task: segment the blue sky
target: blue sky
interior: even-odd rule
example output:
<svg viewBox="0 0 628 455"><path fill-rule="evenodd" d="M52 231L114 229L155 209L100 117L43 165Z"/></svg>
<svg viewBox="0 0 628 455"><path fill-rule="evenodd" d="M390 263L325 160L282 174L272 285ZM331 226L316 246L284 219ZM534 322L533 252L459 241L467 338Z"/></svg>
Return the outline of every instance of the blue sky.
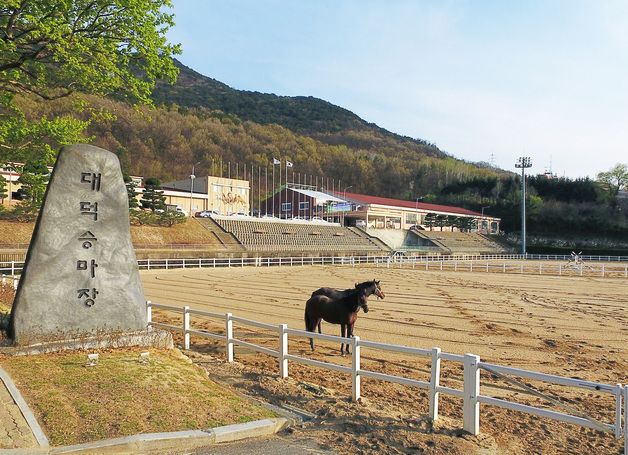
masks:
<svg viewBox="0 0 628 455"><path fill-rule="evenodd" d="M364 119L396 133L431 141L453 156L471 161L489 161L493 155L495 165L512 171L518 156L531 156L534 174L545 171L552 164L553 173L570 177L592 177L619 162L628 162L628 1L525 1L295 0L173 0L177 26L169 32L170 41L182 43L183 53L179 58L185 65L238 89L288 95L316 96L351 110Z"/></svg>

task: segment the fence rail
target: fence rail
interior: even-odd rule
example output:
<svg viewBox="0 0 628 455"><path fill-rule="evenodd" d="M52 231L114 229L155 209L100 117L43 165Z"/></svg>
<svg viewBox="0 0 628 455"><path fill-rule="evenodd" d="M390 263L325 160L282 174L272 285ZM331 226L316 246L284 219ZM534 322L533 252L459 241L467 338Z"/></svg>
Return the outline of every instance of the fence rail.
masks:
<svg viewBox="0 0 628 455"><path fill-rule="evenodd" d="M352 398L355 402L361 398L361 376L428 390L429 403L429 417L434 420L438 419L439 394L446 394L463 399L463 429L476 436L480 430L480 403L552 419L605 432L612 432L618 440L624 435L624 450L628 455L628 434L626 430L628 419L628 385L617 384L613 385L570 378L482 362L479 356L472 354L461 355L441 352L440 348L424 349L361 340L358 336L347 338L288 328L286 324L274 325L236 316L230 313L215 313L154 303L147 301L147 315L149 327L162 327L184 334L184 348L189 350L191 345L190 334L224 341L227 361L234 362L234 346L239 346L277 358L280 378L288 378L288 362L293 361L319 368L331 370L351 375L352 381ZM601 422L576 410L569 413L522 404L486 395L480 393L481 369L499 375L506 375L535 380L551 384L597 391L614 397L613 423ZM430 380L424 381L367 370L361 367L361 348L403 353L431 359ZM351 367L288 354L289 335L348 344L352 344ZM232 331L234 322L277 334L280 349L276 350L235 338ZM463 390L440 386L440 371L442 360L463 363ZM224 321L226 334L211 333L193 328L191 315L204 316ZM178 326L153 321L153 308L182 314L182 324ZM538 392L533 395L542 397L547 402L562 405L552 397ZM506 381L517 382L507 377Z"/></svg>
<svg viewBox="0 0 628 455"><path fill-rule="evenodd" d="M580 256L585 261L592 261L589 263L577 264L570 262L571 256L561 255L465 255L443 256L439 255L403 257L387 256L307 256L272 257L153 259L138 260L138 269L145 270L193 268L240 267L250 266L255 267L321 265L352 265L373 264L377 267L421 268L425 270L459 271L553 275L616 277L628 278L628 256ZM0 262L0 276L5 275L4 280L20 275L25 262L16 261ZM517 264L509 263L504 261L522 261ZM565 261L558 264L548 261ZM488 261L502 261L496 264Z"/></svg>

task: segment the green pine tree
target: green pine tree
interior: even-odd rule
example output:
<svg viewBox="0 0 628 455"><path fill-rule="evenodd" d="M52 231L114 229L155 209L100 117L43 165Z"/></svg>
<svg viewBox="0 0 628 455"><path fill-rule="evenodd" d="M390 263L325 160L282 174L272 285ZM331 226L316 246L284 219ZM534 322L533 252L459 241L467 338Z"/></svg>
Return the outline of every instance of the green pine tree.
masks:
<svg viewBox="0 0 628 455"><path fill-rule="evenodd" d="M142 207L146 209L150 209L153 213L157 211L166 210L165 197L161 188L160 180L151 176L144 181L144 191L141 200Z"/></svg>

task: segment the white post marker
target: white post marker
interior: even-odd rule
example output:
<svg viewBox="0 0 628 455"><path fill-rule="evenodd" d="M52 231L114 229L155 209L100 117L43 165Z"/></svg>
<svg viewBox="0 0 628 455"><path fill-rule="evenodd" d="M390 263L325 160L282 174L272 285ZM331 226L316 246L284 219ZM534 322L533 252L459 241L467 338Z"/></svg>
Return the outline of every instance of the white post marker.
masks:
<svg viewBox="0 0 628 455"><path fill-rule="evenodd" d="M281 324L278 326L279 332L279 362L280 378L288 378L288 359L285 357L288 353L288 341L287 324Z"/></svg>
<svg viewBox="0 0 628 455"><path fill-rule="evenodd" d="M226 338L226 356L228 362L233 362L234 358L234 354L233 333L233 328L232 313L225 313L226 327L226 332L225 330Z"/></svg>
<svg viewBox="0 0 628 455"><path fill-rule="evenodd" d="M464 359L464 370L463 375L464 379L463 402L463 430L473 435L479 434L479 406L478 397L480 393L480 372L478 366L480 360L479 356L471 354L465 354Z"/></svg>
<svg viewBox="0 0 628 455"><path fill-rule="evenodd" d="M431 377L430 381L429 398L429 417L434 421L438 420L438 413L439 393L436 389L439 387L440 367L440 357L441 349L437 347L432 349Z"/></svg>
<svg viewBox="0 0 628 455"><path fill-rule="evenodd" d="M190 347L190 332L189 334L190 326L190 306L183 306L183 319L184 341L184 349L189 351Z"/></svg>
<svg viewBox="0 0 628 455"><path fill-rule="evenodd" d="M361 394L361 380L359 372L360 368L360 351L359 336L354 336L352 340L353 349L352 352L352 400L356 402L360 400Z"/></svg>
<svg viewBox="0 0 628 455"><path fill-rule="evenodd" d="M151 301L149 300L147 301L146 301L147 321L147 325L149 329L152 328L152 310Z"/></svg>

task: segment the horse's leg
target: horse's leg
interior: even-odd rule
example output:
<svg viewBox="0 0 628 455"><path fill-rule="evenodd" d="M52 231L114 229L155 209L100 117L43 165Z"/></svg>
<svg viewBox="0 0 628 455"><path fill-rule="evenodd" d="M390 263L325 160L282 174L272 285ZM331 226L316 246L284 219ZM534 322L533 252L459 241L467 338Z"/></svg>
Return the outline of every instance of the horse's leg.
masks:
<svg viewBox="0 0 628 455"><path fill-rule="evenodd" d="M352 338L353 336L353 328L354 324L348 324L347 331L347 338ZM350 346L351 345L347 344L346 353L349 354L350 352Z"/></svg>
<svg viewBox="0 0 628 455"><path fill-rule="evenodd" d="M314 332L316 325L311 326L311 320L308 314L307 308L306 306L305 315L305 319L306 331ZM313 338L309 338L311 349L313 352L314 350L314 345Z"/></svg>
<svg viewBox="0 0 628 455"><path fill-rule="evenodd" d="M346 334L346 324L341 324L341 337L343 337L344 338ZM341 345L341 355L345 356L344 355L345 353L344 350L344 342L342 342Z"/></svg>

